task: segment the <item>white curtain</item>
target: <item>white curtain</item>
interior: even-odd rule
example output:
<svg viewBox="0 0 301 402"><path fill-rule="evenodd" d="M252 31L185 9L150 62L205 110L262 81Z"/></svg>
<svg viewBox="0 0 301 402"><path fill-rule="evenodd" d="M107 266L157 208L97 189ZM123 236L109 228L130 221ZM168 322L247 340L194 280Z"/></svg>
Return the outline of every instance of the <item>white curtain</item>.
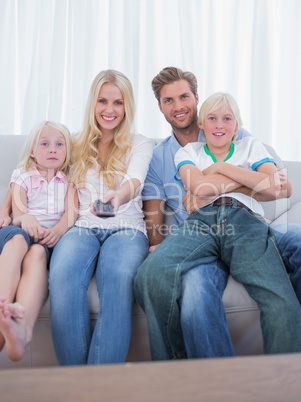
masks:
<svg viewBox="0 0 301 402"><path fill-rule="evenodd" d="M198 79L200 102L216 90L230 91L239 103L245 127L255 136L274 147L283 159L301 160L301 137L299 123L301 115L301 42L301 0L0 0L0 134L27 134L35 123L43 119L58 120L67 125L73 133L81 128L88 91L94 76L102 69L113 68L124 72L133 84L136 102L136 131L150 137L165 137L170 134L170 129L159 110L151 88L151 79L165 66L173 65L194 72Z"/></svg>

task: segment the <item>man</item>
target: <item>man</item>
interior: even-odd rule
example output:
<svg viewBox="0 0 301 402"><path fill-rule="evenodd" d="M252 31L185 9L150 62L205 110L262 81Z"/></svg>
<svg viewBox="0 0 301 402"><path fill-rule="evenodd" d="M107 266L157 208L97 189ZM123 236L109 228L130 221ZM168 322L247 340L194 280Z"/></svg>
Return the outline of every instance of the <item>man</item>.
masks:
<svg viewBox="0 0 301 402"><path fill-rule="evenodd" d="M138 302L145 311L148 325L152 359L157 360L187 357L192 358L233 356L235 353L227 325L222 296L227 283L228 268L219 260L217 263L194 268L184 275L182 279L182 295L179 309L180 313L181 329L174 327L176 343L172 345L167 332L163 324L169 319L161 315L160 306L170 302L164 287L164 270L155 283L151 282L151 277L143 264L139 269L135 281L135 295ZM150 252L154 251L164 239L163 227L165 205L172 209L175 216L173 228L179 225L188 217L183 204L190 213L205 201L192 198L190 193L185 195L185 190L181 182L176 182L174 178L175 171L174 156L178 149L191 142L203 141L202 134L197 125L197 112L198 98L196 77L192 74L173 67L166 67L152 80L152 87L158 102L159 108L171 126L172 132L171 136L162 141L155 149L143 190L144 208L150 244ZM278 246L283 255L294 254L295 269L293 273L296 283L300 274L296 266L301 257L301 250L287 250L288 246L292 248L292 239L296 242L293 234L289 233L292 238L288 238L288 234L279 234ZM241 129L238 134L238 139L251 135L246 130ZM289 184L282 188L281 197L286 196L290 189ZM220 193L225 192L227 181L223 179L223 186L219 189ZM266 196L259 195L255 197L260 201L268 200ZM240 188L239 191L249 193L248 188ZM301 231L298 226L298 233L301 239ZM166 254L161 258L169 258ZM156 253L161 252L159 247Z"/></svg>

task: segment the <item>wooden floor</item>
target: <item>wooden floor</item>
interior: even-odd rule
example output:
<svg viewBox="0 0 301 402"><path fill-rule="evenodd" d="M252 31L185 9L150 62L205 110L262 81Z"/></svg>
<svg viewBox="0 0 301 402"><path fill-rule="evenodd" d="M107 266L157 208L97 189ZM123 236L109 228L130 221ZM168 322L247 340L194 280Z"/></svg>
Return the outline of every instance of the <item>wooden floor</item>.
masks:
<svg viewBox="0 0 301 402"><path fill-rule="evenodd" d="M0 402L19 401L26 402L91 401L146 402L150 401L163 402L215 401L228 402L247 402L251 401L270 402L301 402L301 354L243 357L219 359L189 360L161 362L129 363L121 365L91 366L60 368L20 369L0 370Z"/></svg>

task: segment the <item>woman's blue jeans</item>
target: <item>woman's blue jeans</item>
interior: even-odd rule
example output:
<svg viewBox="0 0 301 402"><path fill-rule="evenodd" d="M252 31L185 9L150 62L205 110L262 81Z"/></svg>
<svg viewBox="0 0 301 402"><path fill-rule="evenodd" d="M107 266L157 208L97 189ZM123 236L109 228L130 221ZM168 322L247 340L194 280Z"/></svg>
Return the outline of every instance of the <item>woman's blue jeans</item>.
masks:
<svg viewBox="0 0 301 402"><path fill-rule="evenodd" d="M181 318L180 309L184 299L181 300L181 283L187 273L203 264L215 262L218 257L231 267L231 274L237 281L243 283L250 295L258 304L261 311L261 324L263 333L265 353L295 352L301 350L301 311L300 306L292 288L269 227L259 218L244 208L223 206L219 207L210 206L205 209L206 215L204 224L204 210L197 211L190 217L149 256L139 269L135 282L135 294L139 303L144 309L146 313L149 327L152 356L159 359L176 358L182 357L185 352L183 334L181 330ZM224 342L224 338L218 340L213 334L212 342ZM212 332L207 332L207 336L212 336ZM155 292L159 285L160 292Z"/></svg>
<svg viewBox="0 0 301 402"><path fill-rule="evenodd" d="M140 231L127 228L121 229L93 229L72 227L60 240L55 247L51 259L49 281L52 335L55 352L60 365L103 364L125 362L131 337L133 295L133 282L137 269L141 264L148 254L149 246L146 236ZM100 301L100 308L95 327L93 333L91 329L89 306L87 293L90 281L94 272Z"/></svg>

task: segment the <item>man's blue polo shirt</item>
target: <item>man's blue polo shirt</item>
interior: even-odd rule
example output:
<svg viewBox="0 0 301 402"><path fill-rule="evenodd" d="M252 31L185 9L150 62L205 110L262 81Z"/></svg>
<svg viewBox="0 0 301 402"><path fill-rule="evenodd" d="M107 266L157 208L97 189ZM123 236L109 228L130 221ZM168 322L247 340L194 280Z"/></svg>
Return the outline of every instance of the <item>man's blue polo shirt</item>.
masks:
<svg viewBox="0 0 301 402"><path fill-rule="evenodd" d="M176 170L174 162L174 157L176 153L181 147L175 137L173 131L170 136L160 142L154 149L153 155L145 182L142 194L144 201L153 199L164 200L167 206L173 210L175 218L174 225L177 226L181 224L188 216L182 203L182 199L185 194L184 187L182 181L176 181L174 177ZM238 139L252 135L246 130L242 128L238 132ZM202 132L202 130L200 130L198 141L204 142Z"/></svg>

